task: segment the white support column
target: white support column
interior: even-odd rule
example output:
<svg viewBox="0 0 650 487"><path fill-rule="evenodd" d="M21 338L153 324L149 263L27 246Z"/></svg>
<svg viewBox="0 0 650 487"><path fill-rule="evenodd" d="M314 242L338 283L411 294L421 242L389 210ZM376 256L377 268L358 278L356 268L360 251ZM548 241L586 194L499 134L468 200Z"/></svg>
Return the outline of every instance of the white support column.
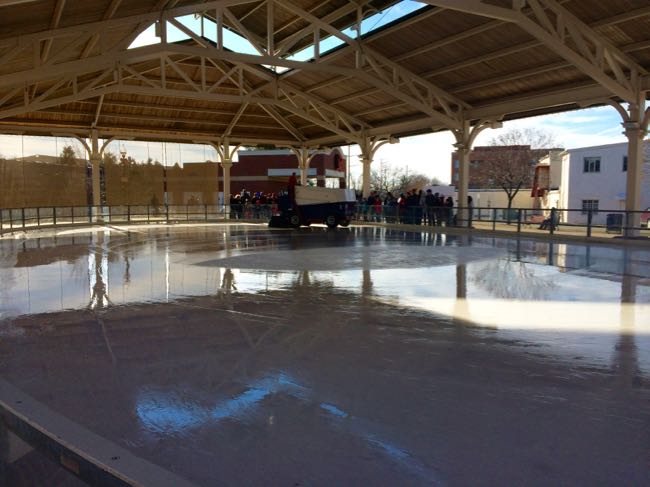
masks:
<svg viewBox="0 0 650 487"><path fill-rule="evenodd" d="M625 207L626 211L636 213L628 213L627 217L626 227L635 227L633 228L626 228L625 236L639 236L640 219L641 203L641 186L644 150L643 143L645 132L638 122L631 122L625 129L625 134L628 139L628 160L626 186L626 196ZM630 115L634 118L639 109L630 104Z"/></svg>
<svg viewBox="0 0 650 487"><path fill-rule="evenodd" d="M458 207L457 221L459 226L465 227L469 225L468 202L469 170L469 158L471 149L476 138L485 128L499 128L503 125L499 122L489 121L482 121L471 127L469 121L462 121L462 129L454 129L452 130L457 142L453 145L457 150L459 157L459 170L458 193L457 207Z"/></svg>
<svg viewBox="0 0 650 487"><path fill-rule="evenodd" d="M300 174L300 184L304 187L307 183L307 179L309 166L311 159L309 156L309 151L307 147L302 147L292 151L296 154L298 161L298 166Z"/></svg>
<svg viewBox="0 0 650 487"><path fill-rule="evenodd" d="M99 143L99 135L97 130L93 129L90 132L90 146L86 140L74 134L70 134L69 137L73 138L80 142L85 149L88 159L91 164L92 202L92 214L94 222L102 222L103 220L101 209L101 195L100 172L100 164L103 151L108 143L107 141L100 150Z"/></svg>
<svg viewBox="0 0 650 487"><path fill-rule="evenodd" d="M363 136L359 142L359 144L361 151L360 157L363 169L362 178L362 194L364 199L370 195L371 165L377 150L382 146L388 143L392 144L399 143L399 139L391 137L375 137Z"/></svg>
<svg viewBox="0 0 650 487"><path fill-rule="evenodd" d="M224 206L225 214L229 216L229 211L231 188L230 174L233 163L231 159L222 159L220 164L223 170L223 175L224 183L223 181L224 202Z"/></svg>
<svg viewBox="0 0 650 487"><path fill-rule="evenodd" d="M370 194L370 190L371 170L372 159L367 156L362 154L361 159L363 172L362 175L362 194L364 199L368 198Z"/></svg>
<svg viewBox="0 0 650 487"><path fill-rule="evenodd" d="M230 172L233 165L233 158L240 146L240 143L234 147L230 147L230 139L225 138L218 143L210 143L220 157L220 164L223 170L223 176L224 182L223 186L224 200L224 213L228 219L229 218L230 208L230 190L231 177Z"/></svg>
<svg viewBox="0 0 650 487"><path fill-rule="evenodd" d="M457 221L460 226L466 226L466 222L468 222L467 205L469 174L469 154L471 150L471 144L467 142L467 134L472 133L468 122L464 122L462 131L454 131L457 141L454 145L457 150L459 167L458 172L459 176L457 190L457 203L458 209Z"/></svg>
<svg viewBox="0 0 650 487"><path fill-rule="evenodd" d="M95 208L97 219L101 219L101 211L97 208L101 206L101 191L100 176L101 154L99 146L99 139L97 130L91 130L91 150L89 156L91 165L92 191L92 203Z"/></svg>
<svg viewBox="0 0 650 487"><path fill-rule="evenodd" d="M645 93L641 92L634 101L629 102L627 111L620 103L613 101L608 102L617 109L623 120L624 133L628 140L628 156L626 182L626 190L625 211L637 213L627 213L625 224L626 229L624 235L628 237L636 237L640 235L641 199L641 182L643 174L644 150L644 145L643 141L648 129L648 120L650 116L650 108L646 109Z"/></svg>
<svg viewBox="0 0 650 487"><path fill-rule="evenodd" d="M311 150L305 146L298 147L289 147L289 148L297 158L300 177L300 185L307 185L308 173L311 162L316 155L321 154L327 154L332 150L328 148L322 148Z"/></svg>

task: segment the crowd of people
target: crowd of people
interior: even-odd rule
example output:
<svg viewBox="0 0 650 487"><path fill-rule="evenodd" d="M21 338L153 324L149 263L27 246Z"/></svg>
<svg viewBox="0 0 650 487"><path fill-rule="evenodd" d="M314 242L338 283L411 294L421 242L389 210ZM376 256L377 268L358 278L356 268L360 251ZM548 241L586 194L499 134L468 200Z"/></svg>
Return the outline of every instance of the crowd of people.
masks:
<svg viewBox="0 0 650 487"><path fill-rule="evenodd" d="M276 211L280 195L277 193L251 192L243 188L239 194L230 194L230 205L232 218L237 219L257 219L270 218L274 211Z"/></svg>
<svg viewBox="0 0 650 487"><path fill-rule="evenodd" d="M426 191L413 189L397 196L388 191L383 197L376 191L372 191L368 198L360 197L358 201L360 218L367 221L408 224L438 226L456 226L456 217L453 198L428 189ZM468 203L470 218L472 211L472 200L469 196Z"/></svg>
<svg viewBox="0 0 650 487"><path fill-rule="evenodd" d="M366 199L358 195L358 215L360 220L379 222L437 226L454 226L458 223L453 198L428 189L426 191L414 189L398 195L388 192L382 195L377 191L372 191ZM231 216L235 219L261 219L269 217L277 211L280 193L251 192L243 188L240 193L230 195ZM471 226L472 210L472 198L468 196L469 217ZM288 189L290 195L295 189L295 184L290 183Z"/></svg>

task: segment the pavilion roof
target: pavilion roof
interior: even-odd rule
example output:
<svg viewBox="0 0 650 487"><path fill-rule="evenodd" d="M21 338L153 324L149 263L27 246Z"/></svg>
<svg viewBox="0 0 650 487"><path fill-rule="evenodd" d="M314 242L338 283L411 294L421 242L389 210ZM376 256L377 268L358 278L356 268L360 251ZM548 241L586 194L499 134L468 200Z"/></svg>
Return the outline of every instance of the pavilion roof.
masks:
<svg viewBox="0 0 650 487"><path fill-rule="evenodd" d="M504 120L573 109L614 100L633 101L650 89L650 0L528 0L519 11L512 0L430 0L427 6L358 38L348 30L360 18L400 3L388 0L266 0L262 1L132 0L0 0L0 133L86 135L94 128L102 135L150 140L211 141L227 138L235 143L289 145L338 145L356 141L361 136L400 136L462 127L463 121ZM305 53L315 41L329 38L340 40L341 46L305 60ZM128 49L140 34L157 22L158 43ZM219 44L219 39L237 33L253 51ZM172 32L184 32L185 40L172 41ZM193 13L199 18L191 28L185 18Z"/></svg>

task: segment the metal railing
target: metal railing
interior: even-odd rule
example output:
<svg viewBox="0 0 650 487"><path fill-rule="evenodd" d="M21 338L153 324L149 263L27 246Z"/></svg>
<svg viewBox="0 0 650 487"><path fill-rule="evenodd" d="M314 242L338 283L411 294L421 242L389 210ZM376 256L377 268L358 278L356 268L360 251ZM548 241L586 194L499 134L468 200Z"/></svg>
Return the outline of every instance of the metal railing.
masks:
<svg viewBox="0 0 650 487"><path fill-rule="evenodd" d="M140 205L80 206L37 207L0 209L0 234L9 232L50 227L73 226L101 224L158 223L211 222L229 220L268 220L276 209L277 205L259 205L248 204L225 207L221 205Z"/></svg>
<svg viewBox="0 0 650 487"><path fill-rule="evenodd" d="M469 208L427 207L371 206L358 204L355 221L366 222L444 227L470 226L477 229L507 231L517 233L525 232L573 235L582 235L588 237L615 234L650 236L648 225L649 212L628 212L620 210L598 210L564 209L542 210L518 208L499 208L477 207ZM17 231L53 227L102 224L173 223L185 223L214 222L230 220L267 221L277 210L277 205L260 205L249 203L240 205L154 205L72 206L0 209L0 234ZM469 215L469 222L461 221L462 209ZM639 217L640 224L633 225L635 215Z"/></svg>
<svg viewBox="0 0 650 487"><path fill-rule="evenodd" d="M356 220L368 222L446 227L454 227L469 226L476 229L508 231L518 233L524 232L591 236L624 235L637 234L641 236L650 236L649 223L650 211L629 212L621 210L554 209L546 210L523 208L487 207L473 207L469 208L429 207L371 206L360 204L357 209ZM461 216L465 211L469 221L462 220ZM634 225L634 216L638 217L639 223Z"/></svg>

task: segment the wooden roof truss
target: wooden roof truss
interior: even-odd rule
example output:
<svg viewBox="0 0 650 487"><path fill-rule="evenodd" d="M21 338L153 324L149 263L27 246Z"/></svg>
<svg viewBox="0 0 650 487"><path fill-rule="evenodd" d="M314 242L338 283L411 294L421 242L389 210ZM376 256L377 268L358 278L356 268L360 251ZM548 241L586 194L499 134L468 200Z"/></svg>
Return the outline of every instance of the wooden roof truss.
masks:
<svg viewBox="0 0 650 487"><path fill-rule="evenodd" d="M470 121L500 120L510 116L618 100L634 103L644 98L649 86L647 68L630 54L650 49L650 39L633 47L617 46L595 28L606 24L606 20L593 27L566 8L567 0L419 0L438 8L421 10L404 21L367 36L360 36L358 26L374 5L373 1L309 2L294 0L156 0L148 13L120 13L132 0L104 0L101 20L77 23L65 22L66 0L52 0L52 15L47 28L0 38L0 66L13 66L0 71L0 130L33 133L72 133L83 136L93 129L107 136L127 135L150 140L180 140L208 142L227 137L238 143L309 147L347 143L361 143L369 137L384 137L442 129L461 130ZM415 69L412 59L504 26L513 24L534 39L529 42L477 55L446 66L422 70ZM379 46L387 39L398 39L408 27L453 12L493 19L483 23L470 23L467 29L423 44L400 55L386 55ZM559 56L561 60L455 86L435 81L462 70L537 47L542 46ZM466 93L567 68L575 68L591 79L541 90L525 90L519 95L472 103ZM246 39L256 52L235 52L225 46L226 29ZM44 114L66 115L66 109L84 103L84 123L38 117ZM129 49L135 38L155 23L159 43ZM207 21L210 34L194 32L181 19L193 13ZM650 16L649 6L636 9L636 16L622 14L608 21L618 23ZM338 40L343 45L330 53L319 52L320 41L326 37ZM169 26L186 34L188 41L170 42ZM192 108L216 115L216 120L192 117ZM293 55L313 45L313 55L307 60ZM148 123L136 128L129 124L139 116ZM345 33L352 17L358 34ZM120 107L121 112L107 113L107 106ZM175 121L184 127L165 129ZM151 110L138 115L136 106ZM385 121L376 119L378 113L386 113ZM583 5L593 0L572 0Z"/></svg>

